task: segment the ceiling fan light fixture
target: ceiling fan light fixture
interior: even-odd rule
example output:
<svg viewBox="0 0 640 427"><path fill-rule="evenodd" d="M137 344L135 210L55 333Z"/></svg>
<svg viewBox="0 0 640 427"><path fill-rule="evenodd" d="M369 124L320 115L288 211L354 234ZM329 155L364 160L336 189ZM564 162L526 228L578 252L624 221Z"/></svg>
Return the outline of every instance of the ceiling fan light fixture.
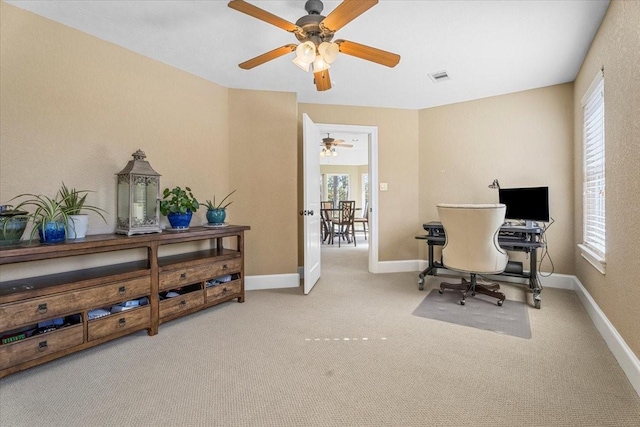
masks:
<svg viewBox="0 0 640 427"><path fill-rule="evenodd" d="M296 48L296 57L305 62L312 63L316 55L316 50L315 45L312 41L307 41L299 44Z"/></svg>
<svg viewBox="0 0 640 427"><path fill-rule="evenodd" d="M306 72L310 72L310 68L311 62L306 62L302 59L299 57L297 57L292 60L293 63L301 69Z"/></svg>
<svg viewBox="0 0 640 427"><path fill-rule="evenodd" d="M313 69L314 73L325 71L329 69L330 67L329 63L320 55L316 55L315 59L313 62Z"/></svg>
<svg viewBox="0 0 640 427"><path fill-rule="evenodd" d="M328 64L333 63L337 58L339 51L339 47L336 43L330 42L322 42L318 47L318 52Z"/></svg>
<svg viewBox="0 0 640 427"><path fill-rule="evenodd" d="M335 148L336 147L332 148L332 154L334 157L337 156L337 152Z"/></svg>

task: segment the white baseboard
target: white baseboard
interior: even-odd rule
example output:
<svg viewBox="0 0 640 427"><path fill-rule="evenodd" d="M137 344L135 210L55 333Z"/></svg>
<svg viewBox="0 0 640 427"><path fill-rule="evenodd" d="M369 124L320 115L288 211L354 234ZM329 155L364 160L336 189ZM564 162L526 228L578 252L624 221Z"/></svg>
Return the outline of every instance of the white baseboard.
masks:
<svg viewBox="0 0 640 427"><path fill-rule="evenodd" d="M401 261L379 261L377 271L379 273L386 273L409 272L421 270L420 266L420 260L403 260Z"/></svg>
<svg viewBox="0 0 640 427"><path fill-rule="evenodd" d="M624 340L599 307L588 292L577 278L573 276L574 282L574 290L581 301L591 319L598 330L639 396L640 396L640 361L637 356L633 353Z"/></svg>
<svg viewBox="0 0 640 427"><path fill-rule="evenodd" d="M289 288L300 287L300 278L299 274L275 274L273 275L263 275L245 276L245 291L254 290Z"/></svg>
<svg viewBox="0 0 640 427"><path fill-rule="evenodd" d="M555 273L551 274L547 272L541 272L542 277L540 280L543 287L558 288L570 290L574 290L575 276L560 274ZM513 283L526 284L529 279L511 276L491 275L487 275L487 277L493 280ZM417 271L417 274L427 268L429 262L425 260L418 260L417 263L418 268L415 270L409 270L408 271ZM463 276L463 274L442 268L438 268L439 271L446 275ZM388 272L394 272L407 271L408 270L389 270Z"/></svg>

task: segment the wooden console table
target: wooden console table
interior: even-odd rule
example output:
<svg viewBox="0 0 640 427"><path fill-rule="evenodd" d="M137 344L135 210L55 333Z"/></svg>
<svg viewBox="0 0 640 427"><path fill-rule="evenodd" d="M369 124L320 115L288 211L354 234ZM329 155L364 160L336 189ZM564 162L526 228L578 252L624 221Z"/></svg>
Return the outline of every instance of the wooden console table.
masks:
<svg viewBox="0 0 640 427"><path fill-rule="evenodd" d="M94 235L75 241L52 245L29 244L0 248L0 265L24 263L26 268L38 261L66 258L136 249L146 249L146 259L118 264L0 282L0 335L5 343L0 344L0 377L35 366L146 328L149 335L156 335L161 323L237 298L238 302L244 302L244 232L251 227L231 225L222 228L193 227L185 231L129 236L112 234ZM165 256L159 253L162 247L169 249L170 245L209 240L208 249ZM132 301L142 302L137 306L117 313L111 307L124 305ZM223 238L235 239L234 248L223 248ZM43 327L54 319L65 326ZM96 311L106 315L92 318Z"/></svg>

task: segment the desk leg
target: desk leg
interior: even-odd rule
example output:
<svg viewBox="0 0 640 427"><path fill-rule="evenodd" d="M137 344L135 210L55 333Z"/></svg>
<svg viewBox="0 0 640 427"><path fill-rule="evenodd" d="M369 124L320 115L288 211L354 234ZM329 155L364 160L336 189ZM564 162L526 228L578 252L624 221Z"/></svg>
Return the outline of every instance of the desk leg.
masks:
<svg viewBox="0 0 640 427"><path fill-rule="evenodd" d="M419 276L418 286L419 290L424 290L424 278L428 275L435 275L434 258L434 254L433 245L428 243L428 264L427 268L420 273Z"/></svg>
<svg viewBox="0 0 640 427"><path fill-rule="evenodd" d="M537 275L537 249L534 248L530 253L530 275L529 280L530 288L533 293L533 299L534 305L536 309L541 309L541 293L542 289Z"/></svg>

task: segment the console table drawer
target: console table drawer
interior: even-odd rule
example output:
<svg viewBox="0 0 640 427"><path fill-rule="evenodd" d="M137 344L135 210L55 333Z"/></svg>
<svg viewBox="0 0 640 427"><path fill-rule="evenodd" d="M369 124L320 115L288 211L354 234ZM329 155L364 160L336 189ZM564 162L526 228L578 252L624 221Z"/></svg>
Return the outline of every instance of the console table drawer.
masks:
<svg viewBox="0 0 640 427"><path fill-rule="evenodd" d="M240 295L241 291L241 280L234 280L229 282L220 284L206 289L207 304L218 299L222 299L227 297L231 295Z"/></svg>
<svg viewBox="0 0 640 427"><path fill-rule="evenodd" d="M149 305L143 307L131 309L127 311L114 314L97 319L89 321L88 326L88 341L97 339L134 328L144 326L149 327L151 319Z"/></svg>
<svg viewBox="0 0 640 427"><path fill-rule="evenodd" d="M87 308L98 307L120 302L140 296L149 295L150 291L150 282L149 277L144 277L113 283L84 290L62 293L55 295L27 300L23 302L7 304L0 307L0 330L8 330L50 319L80 312Z"/></svg>
<svg viewBox="0 0 640 427"><path fill-rule="evenodd" d="M204 303L204 295L202 291L197 291L160 301L159 316L161 318L188 310L195 307L202 306Z"/></svg>
<svg viewBox="0 0 640 427"><path fill-rule="evenodd" d="M77 324L44 334L31 337L17 342L6 344L0 346L0 369L4 369L22 363L26 362L76 346L83 344L83 324Z"/></svg>
<svg viewBox="0 0 640 427"><path fill-rule="evenodd" d="M142 277L125 281L116 282L83 291L82 300L85 306L92 308L101 307L122 302L144 296L150 296L150 277Z"/></svg>
<svg viewBox="0 0 640 427"><path fill-rule="evenodd" d="M160 274L159 281L160 290L167 290L194 283L207 280L215 277L239 272L243 263L240 258L221 261L214 261L210 263L201 265L163 272Z"/></svg>

